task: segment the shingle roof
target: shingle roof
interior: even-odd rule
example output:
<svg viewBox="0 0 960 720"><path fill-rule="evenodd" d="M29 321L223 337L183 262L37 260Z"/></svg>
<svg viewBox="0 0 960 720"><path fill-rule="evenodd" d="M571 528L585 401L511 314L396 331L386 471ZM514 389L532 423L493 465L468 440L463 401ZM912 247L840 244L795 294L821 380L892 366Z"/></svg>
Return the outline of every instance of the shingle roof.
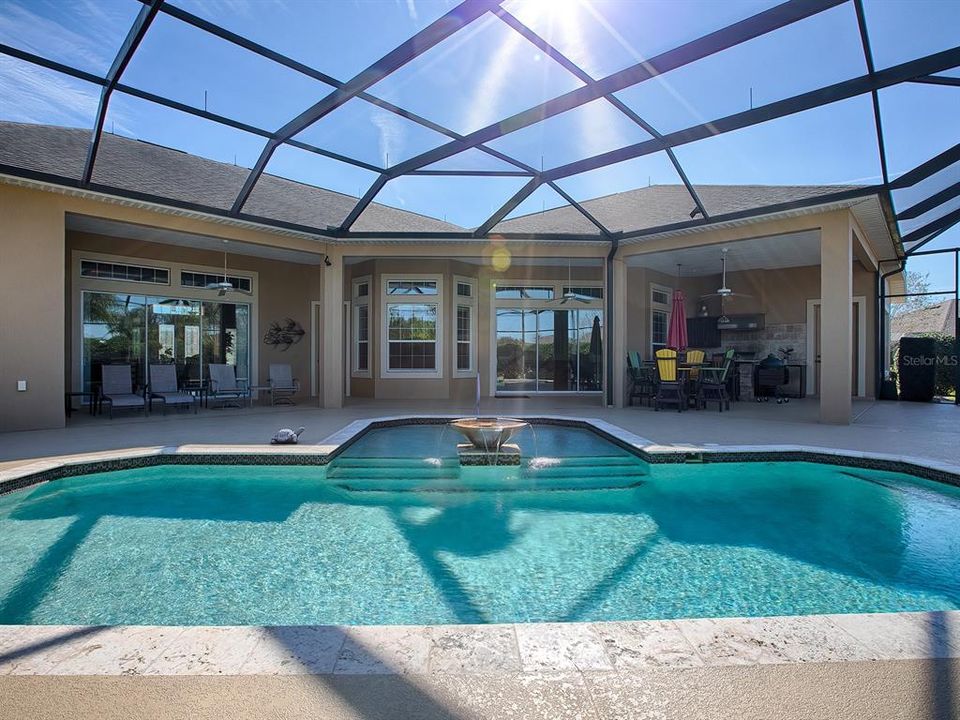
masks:
<svg viewBox="0 0 960 720"><path fill-rule="evenodd" d="M173 149L104 132L92 180L96 184L227 210L231 207L249 172L247 168L210 160ZM90 137L90 130L0 121L0 164L76 179L81 176ZM264 173L256 185L242 211L246 214L321 229L340 224L357 202L354 197ZM656 185L588 200L580 203L610 231L628 231L690 221L694 203L683 185ZM705 185L696 188L710 216L787 203L853 188L855 186L817 186ZM353 226L353 231L438 232L465 232L465 228L433 218L372 202ZM493 228L493 232L598 234L598 229L571 205L505 220Z"/></svg>
<svg viewBox="0 0 960 720"><path fill-rule="evenodd" d="M248 169L207 159L169 148L104 132L93 175L93 183L226 210L230 208L249 173ZM0 121L0 164L76 179L81 176L90 138L90 130ZM340 224L356 203L356 198L265 173L258 182L243 209L244 213L322 229ZM374 203L361 216L364 225L387 231L428 232L464 232L463 228L440 220Z"/></svg>
<svg viewBox="0 0 960 720"><path fill-rule="evenodd" d="M951 299L931 306L916 309L891 318L890 336L892 342L896 343L903 337L923 333L939 333L949 335L953 335L955 331L956 301Z"/></svg>
<svg viewBox="0 0 960 720"><path fill-rule="evenodd" d="M610 231L629 231L672 224L691 220L690 212L696 208L684 185L654 185L584 201L580 204ZM853 186L824 185L818 186L720 185L697 185L696 190L708 213L712 216L777 205L857 188ZM503 221L493 228L495 232L593 232L596 228L570 205L551 210L522 216Z"/></svg>

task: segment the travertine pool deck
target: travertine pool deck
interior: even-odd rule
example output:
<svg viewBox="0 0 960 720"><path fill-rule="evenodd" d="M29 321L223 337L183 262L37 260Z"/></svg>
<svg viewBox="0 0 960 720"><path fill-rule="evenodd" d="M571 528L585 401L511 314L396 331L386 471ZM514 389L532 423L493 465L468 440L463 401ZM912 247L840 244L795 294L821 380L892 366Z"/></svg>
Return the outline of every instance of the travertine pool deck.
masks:
<svg viewBox="0 0 960 720"><path fill-rule="evenodd" d="M307 674L361 675L378 674L493 674L587 672L626 673L652 668L689 668L740 665L960 658L960 610L929 613L853 614L755 618L730 618L582 623L539 623L495 625L222 627L134 626L0 626L0 675L268 675Z"/></svg>

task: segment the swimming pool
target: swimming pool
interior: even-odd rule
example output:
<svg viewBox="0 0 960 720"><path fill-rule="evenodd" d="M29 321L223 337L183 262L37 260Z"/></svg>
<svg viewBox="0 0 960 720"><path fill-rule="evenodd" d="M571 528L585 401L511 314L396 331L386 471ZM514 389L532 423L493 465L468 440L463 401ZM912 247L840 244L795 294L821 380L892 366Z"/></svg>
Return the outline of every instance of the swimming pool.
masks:
<svg viewBox="0 0 960 720"><path fill-rule="evenodd" d="M170 465L87 475L45 483L0 496L0 623L213 625L412 624L622 620L960 609L960 489L897 473L812 463L774 462L651 465L586 429L537 427L517 438L527 462L519 468L454 468L453 440L441 426L412 426L367 432L329 466Z"/></svg>

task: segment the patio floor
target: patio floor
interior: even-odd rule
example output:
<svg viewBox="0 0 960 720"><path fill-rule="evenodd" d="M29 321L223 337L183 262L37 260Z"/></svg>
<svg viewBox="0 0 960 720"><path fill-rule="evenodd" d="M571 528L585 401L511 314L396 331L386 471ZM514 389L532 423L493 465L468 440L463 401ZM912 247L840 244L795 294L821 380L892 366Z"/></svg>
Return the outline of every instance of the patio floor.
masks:
<svg viewBox="0 0 960 720"><path fill-rule="evenodd" d="M599 418L660 444L732 445L795 444L909 456L957 464L960 439L960 409L953 405L863 401L854 401L854 421L849 427L819 424L817 399L794 400L785 405L734 402L731 412L663 410L657 413L646 407L610 409L600 406L598 397L543 397L486 399L480 407L483 414L518 415L547 414ZM473 404L444 401L392 401L353 399L342 409L326 410L304 403L294 407L202 410L198 415L184 413L154 414L148 417L120 413L115 419L75 412L64 429L0 433L0 469L8 469L31 459L132 447L173 446L188 444L265 444L278 427L306 427L300 444L316 444L354 420L380 416L410 414L473 414Z"/></svg>

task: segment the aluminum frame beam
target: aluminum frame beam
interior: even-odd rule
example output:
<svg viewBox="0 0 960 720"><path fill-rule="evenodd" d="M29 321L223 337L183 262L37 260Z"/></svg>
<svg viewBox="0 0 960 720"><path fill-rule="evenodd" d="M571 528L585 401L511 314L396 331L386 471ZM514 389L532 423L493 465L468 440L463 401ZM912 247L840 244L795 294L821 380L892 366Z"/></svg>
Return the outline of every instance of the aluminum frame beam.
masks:
<svg viewBox="0 0 960 720"><path fill-rule="evenodd" d="M545 181L559 179L663 150L669 147L675 147L819 107L908 81L915 77L960 63L960 46L882 70L814 90L664 135L661 139L653 139L597 155L546 171L542 175Z"/></svg>
<svg viewBox="0 0 960 720"><path fill-rule="evenodd" d="M958 182L920 201L901 212L896 215L896 220L914 219L960 195L960 182Z"/></svg>
<svg viewBox="0 0 960 720"><path fill-rule="evenodd" d="M90 143L81 177L82 184L89 184L92 177L111 95L116 88L124 71L129 63L163 4L164 0L150 0L149 4L144 5L140 10L117 53L105 77L105 83L102 87Z"/></svg>
<svg viewBox="0 0 960 720"><path fill-rule="evenodd" d="M637 84L812 16L848 1L844 0L789 0L784 3L716 31L601 79L466 135L462 140L456 140L407 160L388 170L390 178L398 177L521 129ZM371 200L364 196L360 213ZM557 178L544 177L547 183ZM349 229L350 225L346 223L341 229Z"/></svg>
<svg viewBox="0 0 960 720"><path fill-rule="evenodd" d="M403 43L280 128L267 143L240 191L231 209L232 213L239 213L266 167L278 145L293 137L406 64L440 43L490 10L498 6L501 0L464 0L460 4Z"/></svg>
<svg viewBox="0 0 960 720"><path fill-rule="evenodd" d="M494 11L495 15L510 27L557 62L569 72L587 85L594 83L596 79L567 57L546 40L525 25L509 12L501 7ZM659 131L630 108L614 95L605 95L603 99L646 132L654 137L661 137ZM705 217L710 216L672 149L667 149L667 155L700 214Z"/></svg>
<svg viewBox="0 0 960 720"><path fill-rule="evenodd" d="M390 170L394 177L415 170L520 129L674 70L842 4L849 0L790 0L785 3L692 41L608 76L589 85L576 89L469 134L461 141L452 142L403 162Z"/></svg>

